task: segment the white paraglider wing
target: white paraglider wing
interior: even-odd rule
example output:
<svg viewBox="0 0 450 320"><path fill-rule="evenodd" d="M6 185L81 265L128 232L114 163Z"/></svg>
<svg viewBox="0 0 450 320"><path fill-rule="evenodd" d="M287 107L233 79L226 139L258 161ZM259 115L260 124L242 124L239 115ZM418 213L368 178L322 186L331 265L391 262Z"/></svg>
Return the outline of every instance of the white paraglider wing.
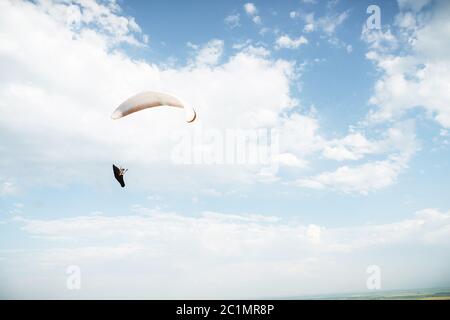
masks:
<svg viewBox="0 0 450 320"><path fill-rule="evenodd" d="M148 91L140 93L131 97L125 101L115 110L111 116L111 118L115 120L121 118L138 111L149 108L161 106L170 106L174 107L183 108L185 112L185 117L187 122L193 122L196 118L196 112L192 107L188 107L184 106L182 102L178 99L168 94Z"/></svg>

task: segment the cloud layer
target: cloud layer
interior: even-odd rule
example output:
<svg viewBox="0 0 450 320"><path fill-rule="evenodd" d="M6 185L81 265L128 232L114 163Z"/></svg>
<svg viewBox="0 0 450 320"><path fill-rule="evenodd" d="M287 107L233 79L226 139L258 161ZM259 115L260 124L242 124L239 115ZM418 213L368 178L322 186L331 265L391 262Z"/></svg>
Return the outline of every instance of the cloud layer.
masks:
<svg viewBox="0 0 450 320"><path fill-rule="evenodd" d="M47 220L16 217L15 221L25 234L40 242L46 241L49 245L46 250L15 252L13 261L10 251L1 251L0 256L9 267L3 276L10 278L5 283L10 286L18 297L26 297L143 298L249 298L285 296L337 291L343 286L347 290L364 291L367 265L379 264L383 272L383 284L385 289L407 284L410 271L418 278L430 267L426 265L408 266L416 249L430 246L442 253L447 252L450 245L450 213L432 209L421 210L412 218L392 223L339 228L314 225L303 225L299 221L282 219L278 217L247 214L224 214L213 212L205 212L197 216L188 216L139 207L128 215L118 216L91 215ZM82 273L82 290L73 293L65 288L64 272L69 265L78 265ZM402 256L402 260L397 262L374 257L374 252L387 248L394 253ZM35 283L35 291L20 291L21 282ZM395 269L410 268L403 276L399 276ZM449 276L448 272L441 271L442 282ZM44 277L46 286L38 287ZM448 260L448 254L440 257Z"/></svg>

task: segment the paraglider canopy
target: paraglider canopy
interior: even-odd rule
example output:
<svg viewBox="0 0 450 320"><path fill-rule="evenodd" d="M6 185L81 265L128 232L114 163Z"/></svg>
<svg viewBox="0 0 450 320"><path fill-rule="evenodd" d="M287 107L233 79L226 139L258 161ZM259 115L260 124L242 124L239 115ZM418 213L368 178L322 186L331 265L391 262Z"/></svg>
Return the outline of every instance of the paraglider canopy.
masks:
<svg viewBox="0 0 450 320"><path fill-rule="evenodd" d="M149 108L157 107L162 106L168 106L180 108L184 109L185 113L185 118L188 123L193 122L196 118L196 114L195 110L191 107L185 106L180 100L173 96L168 94L157 92L150 91L146 91L135 95L131 97L125 101L121 104L120 104L110 117L115 120L119 119L133 113Z"/></svg>
<svg viewBox="0 0 450 320"><path fill-rule="evenodd" d="M113 171L115 179L118 181L122 188L125 187L124 176L124 175L127 170L127 169L120 168L116 166L113 163L112 168L113 166Z"/></svg>

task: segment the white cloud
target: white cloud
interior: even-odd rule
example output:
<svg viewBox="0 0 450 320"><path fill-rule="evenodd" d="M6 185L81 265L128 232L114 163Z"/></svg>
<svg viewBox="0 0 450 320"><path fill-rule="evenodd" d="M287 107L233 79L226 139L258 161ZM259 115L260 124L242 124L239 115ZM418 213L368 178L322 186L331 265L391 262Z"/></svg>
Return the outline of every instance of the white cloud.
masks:
<svg viewBox="0 0 450 320"><path fill-rule="evenodd" d="M223 195L223 193L213 188L202 189L201 193L208 196L218 197L222 197Z"/></svg>
<svg viewBox="0 0 450 320"><path fill-rule="evenodd" d="M93 25L98 28L97 30L109 44L115 44L123 42L135 45L141 45L146 42L140 42L135 36L136 33L141 33L141 29L132 17L126 17L120 14L120 7L113 1L101 3L94 0L73 0L69 3L50 1L39 1L39 9L64 23L68 27L74 30L79 30L89 25ZM24 11L29 9L23 7Z"/></svg>
<svg viewBox="0 0 450 320"><path fill-rule="evenodd" d="M246 53L246 54L258 56L262 57L266 57L270 56L270 51L267 49L263 47L257 47L250 45L246 47L241 50Z"/></svg>
<svg viewBox="0 0 450 320"><path fill-rule="evenodd" d="M319 122L315 117L308 115L293 114L289 117L282 120L280 127L280 152L282 153L289 152L294 154L298 157L303 158L311 155L322 150L324 143L324 138L319 134L320 127Z"/></svg>
<svg viewBox="0 0 450 320"><path fill-rule="evenodd" d="M300 187L316 189L329 189L349 194L357 194L366 195L370 193L393 185L397 180L399 175L406 169L411 158L419 147L415 137L415 131L413 121L406 121L388 129L381 139L377 140L368 140L365 136L360 133L351 133L343 138L331 140L320 139L313 145L321 150L324 157L340 161L347 160L359 160L369 155L382 155L389 154L385 160L376 160L353 166L343 165L332 171L323 172L311 177L298 179L294 184Z"/></svg>
<svg viewBox="0 0 450 320"><path fill-rule="evenodd" d="M259 44L257 45L252 44L252 41L248 40L243 43L237 43L233 45L233 49L240 51L240 52L261 57L265 57L266 58L270 56L270 51L264 46Z"/></svg>
<svg viewBox="0 0 450 320"><path fill-rule="evenodd" d="M294 167L305 168L308 164L308 163L305 159L301 159L299 158L295 155L291 153L281 153L277 155L276 154L274 161L279 164L283 166Z"/></svg>
<svg viewBox="0 0 450 320"><path fill-rule="evenodd" d="M357 160L362 158L367 154L374 152L374 145L368 141L366 137L360 133L352 133L342 138L338 139L329 141L324 148L323 155L327 158L334 159L339 161L346 160Z"/></svg>
<svg viewBox="0 0 450 320"><path fill-rule="evenodd" d="M252 20L255 24L261 24L262 22L261 18L258 14L258 10L254 4L252 3L245 3L244 5L244 9L247 14Z"/></svg>
<svg viewBox="0 0 450 320"><path fill-rule="evenodd" d="M389 28L385 30L379 29L369 29L364 25L362 33L361 38L369 44L371 49L379 52L389 50L396 49L398 46L398 39L394 36Z"/></svg>
<svg viewBox="0 0 450 320"><path fill-rule="evenodd" d="M421 108L444 128L450 128L450 108L448 102L450 98L449 76L450 72L450 42L448 13L450 12L450 3L446 1L437 1L431 12L408 13L408 17L403 11L397 16L396 23L397 36L392 35L390 30L383 33L363 30L363 38L369 43L370 47L367 57L376 63L382 74L375 86L374 93L369 102L375 106L369 116L369 120L374 122L395 120L409 110L415 108ZM401 47L405 48L406 53L399 55L395 55L395 46L390 45L394 40L389 39L395 39ZM383 43L378 40L387 38L389 41ZM425 2L418 2L420 9ZM410 2L404 1L402 7Z"/></svg>
<svg viewBox="0 0 450 320"><path fill-rule="evenodd" d="M314 13L309 13L305 15L304 16L303 18L305 22L305 25L303 31L308 33L314 31L315 27L315 24Z"/></svg>
<svg viewBox="0 0 450 320"><path fill-rule="evenodd" d="M199 46L189 41L186 43L186 45L187 47L194 50L198 50Z"/></svg>
<svg viewBox="0 0 450 320"><path fill-rule="evenodd" d="M317 19L314 17L314 13L308 13L303 16L303 20L305 21L304 32L321 31L325 33L325 34L329 36L333 35L336 31L337 27L341 25L349 16L349 11L344 11L340 13L327 14Z"/></svg>
<svg viewBox="0 0 450 320"><path fill-rule="evenodd" d="M297 38L291 38L287 35L281 35L276 41L276 47L277 49L284 48L295 49L304 44L308 44L308 40L303 36L301 36Z"/></svg>
<svg viewBox="0 0 450 320"><path fill-rule="evenodd" d="M266 57L270 56L271 52L262 44L258 43L259 44L253 44L251 40L248 40L242 43L237 43L232 46L233 48L234 49L246 54L258 56L262 57Z"/></svg>
<svg viewBox="0 0 450 320"><path fill-rule="evenodd" d="M290 18L294 19L298 17L299 15L299 13L295 11L291 11L289 14Z"/></svg>
<svg viewBox="0 0 450 320"><path fill-rule="evenodd" d="M386 130L383 134L382 138L378 140L368 140L364 134L360 132L351 133L342 138L329 140L324 142L323 155L327 158L339 161L346 160L359 160L368 155L398 153L402 153L410 155L414 153L418 147L416 142L414 125L412 121L407 121L405 122L401 122L395 126Z"/></svg>
<svg viewBox="0 0 450 320"><path fill-rule="evenodd" d="M13 183L9 181L2 181L0 178L0 197L5 196L13 195L17 193L18 190L14 183Z"/></svg>
<svg viewBox="0 0 450 320"><path fill-rule="evenodd" d="M376 253L385 249L402 254L401 264L383 262L383 284L385 289L412 282L403 269L413 268L414 275L420 278L423 267L417 264L415 249L420 248L426 252L427 246L434 245L434 249L442 258L436 263L446 267L448 256L444 254L450 245L450 212L444 212L434 209L424 209L411 218L386 224L345 227L330 227L313 224L304 225L297 220L251 214L225 214L213 212L205 212L200 215L190 217L174 213L142 208L139 215L131 214L118 216L92 215L45 220L22 218L14 218L16 222L27 235L33 238L35 242L46 241L50 246L44 250L25 251L15 250L13 261L8 251L0 251L0 256L5 262L2 273L9 278L4 288L11 287L10 294L25 297L61 297L71 293L60 285L66 281L60 276L68 265L76 264L81 268L83 288L79 293L79 298L184 298L254 298L266 296L284 296L330 292L330 287L342 289L338 282L344 282L347 290L365 291L366 276L365 267L379 257ZM111 288L121 286L120 294ZM430 253L421 254L425 257L435 257ZM43 287L40 279L46 279ZM264 280L264 286L257 284Z"/></svg>
<svg viewBox="0 0 450 320"><path fill-rule="evenodd" d="M314 151L321 150L324 157L340 161L347 160L359 160L369 155L390 155L384 160L376 160L353 166L344 165L337 168L336 170L323 172L311 177L297 179L294 184L300 187L316 189L329 189L348 194L357 194L366 195L374 191L391 186L397 181L399 174L403 172L407 167L412 156L418 149L418 144L416 141L413 122L409 121L400 124L387 130L381 139L377 140L368 140L365 136L360 133L351 133L343 138L331 140L318 139L312 144L315 148Z"/></svg>
<svg viewBox="0 0 450 320"><path fill-rule="evenodd" d="M310 23L309 23L305 25L303 31L304 29L304 32L308 33L313 31L314 29L314 24Z"/></svg>
<svg viewBox="0 0 450 320"><path fill-rule="evenodd" d="M259 32L259 34L263 36L270 32L272 32L276 34L278 32L277 30L273 30L269 28L265 27L262 27Z"/></svg>
<svg viewBox="0 0 450 320"><path fill-rule="evenodd" d="M210 41L201 47L196 54L195 61L196 65L200 67L205 66L214 66L218 64L221 57L223 53L224 44L223 40L215 39Z"/></svg>
<svg viewBox="0 0 450 320"><path fill-rule="evenodd" d="M261 24L262 22L261 17L259 16L254 16L252 19L252 21L256 24Z"/></svg>
<svg viewBox="0 0 450 320"><path fill-rule="evenodd" d="M255 16L258 12L257 8L256 7L253 3L245 3L244 5L244 9L247 14L251 16Z"/></svg>
<svg viewBox="0 0 450 320"><path fill-rule="evenodd" d="M431 0L398 0L398 4L401 10L406 10L410 9L414 11L419 11L425 6L431 2Z"/></svg>
<svg viewBox="0 0 450 320"><path fill-rule="evenodd" d="M349 12L348 11L344 11L344 12L335 15L327 16L320 18L317 22L317 24L325 33L330 34L334 33L337 27L343 23L349 16Z"/></svg>
<svg viewBox="0 0 450 320"><path fill-rule="evenodd" d="M322 229L320 226L314 225L309 225L306 230L306 235L313 244L317 244L320 243L321 237Z"/></svg>
<svg viewBox="0 0 450 320"><path fill-rule="evenodd" d="M390 157L390 159L381 161L368 162L364 164L352 167L346 166L342 166L331 172L325 172L313 177L305 179L300 179L295 182L296 186L317 189L321 189L328 188L345 193L366 195L370 192L385 188L395 183L399 174L407 167L408 157Z"/></svg>
<svg viewBox="0 0 450 320"><path fill-rule="evenodd" d="M240 15L238 14L230 14L232 15L228 15L224 20L225 24L227 25L231 28L235 28L240 26Z"/></svg>

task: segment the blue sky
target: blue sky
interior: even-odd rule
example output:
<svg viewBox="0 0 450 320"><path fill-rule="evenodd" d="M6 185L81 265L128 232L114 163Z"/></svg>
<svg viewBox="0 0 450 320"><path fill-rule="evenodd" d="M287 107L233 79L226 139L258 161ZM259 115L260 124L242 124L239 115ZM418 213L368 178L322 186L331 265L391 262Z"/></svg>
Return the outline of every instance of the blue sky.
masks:
<svg viewBox="0 0 450 320"><path fill-rule="evenodd" d="M450 122L449 4L445 1L413 0L383 1L184 1L43 1L27 2L6 0L0 3L0 65L3 71L0 77L0 233L0 297L139 298L210 298L279 296L365 291L368 265L380 266L383 289L449 286L450 213L448 197ZM211 132L223 137L227 130L256 130L261 128L278 132L278 149L270 160L278 170L263 175L265 164L174 163L173 152L188 137L201 136L191 150L215 150ZM181 113L164 109L147 111L113 122L109 115L127 97L144 90L172 92L196 108L199 118L193 125L184 124ZM66 289L66 268L72 264L81 267L82 290ZM129 168L123 190L113 180L110 167L113 162ZM367 8L374 3L381 11L381 24L375 28L367 28Z"/></svg>

